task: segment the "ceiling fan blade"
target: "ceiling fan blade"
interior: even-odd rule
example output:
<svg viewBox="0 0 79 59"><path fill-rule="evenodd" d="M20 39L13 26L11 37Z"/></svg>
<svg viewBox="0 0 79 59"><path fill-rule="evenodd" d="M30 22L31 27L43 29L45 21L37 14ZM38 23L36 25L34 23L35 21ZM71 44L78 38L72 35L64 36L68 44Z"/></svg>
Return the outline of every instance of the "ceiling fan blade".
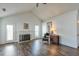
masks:
<svg viewBox="0 0 79 59"><path fill-rule="evenodd" d="M41 3L44 4L48 4L46 3Z"/></svg>
<svg viewBox="0 0 79 59"><path fill-rule="evenodd" d="M39 3L36 3L36 7L38 8L39 7ZM48 4L46 3L41 3L44 4Z"/></svg>

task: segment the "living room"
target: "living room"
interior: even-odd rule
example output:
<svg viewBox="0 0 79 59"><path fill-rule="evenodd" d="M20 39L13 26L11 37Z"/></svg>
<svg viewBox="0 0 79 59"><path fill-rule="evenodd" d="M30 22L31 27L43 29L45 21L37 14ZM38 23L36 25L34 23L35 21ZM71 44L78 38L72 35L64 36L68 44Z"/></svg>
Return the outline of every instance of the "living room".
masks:
<svg viewBox="0 0 79 59"><path fill-rule="evenodd" d="M78 49L79 45L79 38L78 40L79 32L79 20L78 22L79 14L79 6L78 8L79 4L77 3L78 4L72 3L73 4L65 3L67 4L63 3L64 4L58 3L53 4L55 3L18 3L20 4L14 3L15 4L9 3L3 3L1 4L0 5L1 11L0 18L1 16L0 21L0 50L1 48L0 53L0 55L3 56L18 56L16 55L21 56L51 56L49 55L56 56L61 56L59 55L63 56L64 54L64 56L77 55L78 57L79 53L79 50L75 50ZM52 39L51 41L50 36L53 31L54 38L55 36L54 40L58 39L57 44L55 44L51 43ZM44 42L43 40L46 33L49 33L49 37L45 39L47 39L48 40ZM40 53L39 51L40 49Z"/></svg>

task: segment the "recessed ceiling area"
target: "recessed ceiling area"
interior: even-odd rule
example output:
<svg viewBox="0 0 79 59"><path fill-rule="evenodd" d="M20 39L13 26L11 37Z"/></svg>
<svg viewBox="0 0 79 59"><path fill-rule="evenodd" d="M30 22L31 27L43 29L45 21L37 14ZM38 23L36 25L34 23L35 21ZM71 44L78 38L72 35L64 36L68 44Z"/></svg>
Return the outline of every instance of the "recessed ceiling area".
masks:
<svg viewBox="0 0 79 59"><path fill-rule="evenodd" d="M14 14L25 12L32 11L32 13L39 17L40 19L45 20L46 20L53 16L59 15L65 12L67 12L73 10L79 9L79 4L77 3L68 3L70 4L66 3L68 4L64 3L49 3L45 4L39 3L38 9L36 6L36 3L8 3L10 4L6 3L0 3L0 17L3 17L8 16ZM3 9L1 8L5 8L7 10L5 12L1 10Z"/></svg>

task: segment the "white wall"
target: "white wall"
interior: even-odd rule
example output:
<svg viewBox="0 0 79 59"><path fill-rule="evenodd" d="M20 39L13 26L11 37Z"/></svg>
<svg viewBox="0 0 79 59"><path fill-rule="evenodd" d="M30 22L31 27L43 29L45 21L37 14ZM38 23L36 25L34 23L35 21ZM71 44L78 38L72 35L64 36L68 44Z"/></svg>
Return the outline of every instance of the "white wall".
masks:
<svg viewBox="0 0 79 59"><path fill-rule="evenodd" d="M77 15L78 11L76 10L74 11L68 12L61 15L57 16L53 18L55 20L57 27L57 31L60 36L61 40L60 38L60 43L64 45L65 45L76 48L78 47L77 44L77 22L76 24L77 19Z"/></svg>
<svg viewBox="0 0 79 59"><path fill-rule="evenodd" d="M56 16L50 19L51 22L51 19L53 23L53 20L55 24L57 29L57 32L60 36L60 43L64 45L69 46L75 48L77 48L78 47L77 42L77 22L76 24L77 18L77 12L78 14L77 10L73 11L67 12L66 13ZM49 20L42 23L45 24L42 26L46 26L46 23L50 21Z"/></svg>
<svg viewBox="0 0 79 59"><path fill-rule="evenodd" d="M35 34L34 30L36 29L34 29L35 27L33 26L38 25L40 26L40 37L41 35L41 23L40 19L39 19L30 12L26 13L25 13L14 15L9 16L2 19L1 30L1 40L0 40L2 44L6 43L6 26L7 24L11 24L14 25L14 41L18 41L18 34L20 33L30 33L31 35L31 39L34 39L35 38ZM29 30L25 30L23 29L23 25L24 23L28 23L29 25ZM25 32L25 31L26 31L27 32Z"/></svg>
<svg viewBox="0 0 79 59"><path fill-rule="evenodd" d="M78 41L78 47L79 45L79 22L78 24L79 18L79 11L78 9L78 13L77 22L77 41L78 39L77 43Z"/></svg>
<svg viewBox="0 0 79 59"><path fill-rule="evenodd" d="M1 42L1 18L0 20L0 44Z"/></svg>

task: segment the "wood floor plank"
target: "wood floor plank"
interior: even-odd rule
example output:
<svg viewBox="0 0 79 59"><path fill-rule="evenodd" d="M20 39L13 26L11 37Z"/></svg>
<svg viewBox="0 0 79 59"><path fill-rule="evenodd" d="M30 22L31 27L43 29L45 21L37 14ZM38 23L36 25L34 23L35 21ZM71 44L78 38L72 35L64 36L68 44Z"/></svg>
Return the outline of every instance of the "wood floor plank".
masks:
<svg viewBox="0 0 79 59"><path fill-rule="evenodd" d="M59 45L51 44L51 45L43 43L43 41L41 40L32 40L34 41L20 43L14 43L8 44L0 45L0 56L79 56L79 48L75 49L75 48L68 47L63 45Z"/></svg>

